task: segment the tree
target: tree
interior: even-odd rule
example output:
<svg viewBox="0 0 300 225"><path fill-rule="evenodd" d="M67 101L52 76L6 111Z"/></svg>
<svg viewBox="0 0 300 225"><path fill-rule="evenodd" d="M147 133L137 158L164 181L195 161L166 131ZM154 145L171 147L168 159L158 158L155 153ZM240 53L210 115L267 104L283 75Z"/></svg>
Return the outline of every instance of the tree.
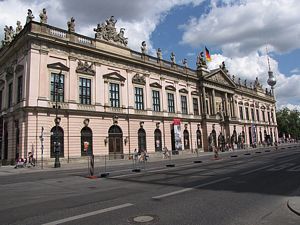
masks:
<svg viewBox="0 0 300 225"><path fill-rule="evenodd" d="M289 135L291 135L291 137L296 139L300 139L300 112L296 110L291 110L287 108L283 108L276 113L279 136L279 137L283 137L284 133L286 137Z"/></svg>

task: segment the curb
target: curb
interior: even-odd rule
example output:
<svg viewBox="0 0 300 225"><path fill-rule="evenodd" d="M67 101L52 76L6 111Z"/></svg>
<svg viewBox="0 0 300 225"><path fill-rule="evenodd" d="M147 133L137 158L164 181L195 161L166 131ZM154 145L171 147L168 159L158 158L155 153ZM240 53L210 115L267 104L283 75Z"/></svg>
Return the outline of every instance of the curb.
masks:
<svg viewBox="0 0 300 225"><path fill-rule="evenodd" d="M299 197L298 202L291 199L290 198L287 202L287 207L293 212L299 216L300 216L300 199Z"/></svg>

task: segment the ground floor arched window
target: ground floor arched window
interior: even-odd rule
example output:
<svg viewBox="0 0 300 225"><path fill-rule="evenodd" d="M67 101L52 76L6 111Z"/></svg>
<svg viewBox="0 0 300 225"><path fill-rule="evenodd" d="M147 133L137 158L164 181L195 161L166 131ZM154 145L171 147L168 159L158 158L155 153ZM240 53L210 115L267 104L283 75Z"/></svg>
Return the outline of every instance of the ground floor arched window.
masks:
<svg viewBox="0 0 300 225"><path fill-rule="evenodd" d="M83 127L81 131L81 156L89 156L93 155L93 137L92 130L88 127Z"/></svg>
<svg viewBox="0 0 300 225"><path fill-rule="evenodd" d="M200 148L202 148L202 142L201 135L201 131L198 129L196 132L197 146L198 150Z"/></svg>
<svg viewBox="0 0 300 225"><path fill-rule="evenodd" d="M186 149L190 149L189 134L190 133L186 130L185 129L183 133L184 137L184 147L185 151Z"/></svg>
<svg viewBox="0 0 300 225"><path fill-rule="evenodd" d="M117 125L113 125L109 128L108 132L108 136L109 142L108 140L109 146L109 158L112 159L123 158L123 133L121 128Z"/></svg>
<svg viewBox="0 0 300 225"><path fill-rule="evenodd" d="M138 150L141 151L147 151L146 144L146 133L144 129L142 128L141 127L138 131Z"/></svg>
<svg viewBox="0 0 300 225"><path fill-rule="evenodd" d="M161 151L162 151L162 137L160 129L156 128L158 129L155 129L154 134L155 146L155 150L156 152Z"/></svg>
<svg viewBox="0 0 300 225"><path fill-rule="evenodd" d="M59 150L59 155L60 157L64 157L64 133L63 129L59 126L54 126L51 130L52 136L51 134L50 143L50 157L53 158L55 157L55 144L57 141Z"/></svg>

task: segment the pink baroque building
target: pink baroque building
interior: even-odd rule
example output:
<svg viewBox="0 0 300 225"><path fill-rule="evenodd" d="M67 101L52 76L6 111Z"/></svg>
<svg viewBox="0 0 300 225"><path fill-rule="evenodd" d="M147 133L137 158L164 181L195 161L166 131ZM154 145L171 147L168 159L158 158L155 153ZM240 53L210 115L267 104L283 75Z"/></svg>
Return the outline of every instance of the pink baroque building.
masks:
<svg viewBox="0 0 300 225"><path fill-rule="evenodd" d="M68 23L69 31L64 30L42 23L31 21L15 36L10 40L6 40L0 50L0 103L1 111L0 128L1 136L0 149L2 161L12 161L19 157L26 157L29 152L33 152L38 159L43 155L45 160L54 161L55 147L59 148L60 159L66 160L83 157L93 153L95 156L108 155L112 158L120 157L124 154L132 153L134 149L145 150L149 153L160 152L165 147L174 151L211 151L208 139L211 132L218 141L220 132L226 142L237 148L242 141L244 146L277 141L277 130L274 93L262 89L258 79L248 84L230 75L224 64L213 70L208 70L202 56L198 57L196 70L190 69L184 61L183 66L176 64L173 53L170 62L162 59L161 51L154 57L148 55L144 41L140 53L128 48L123 28L118 34L115 27L115 22L112 18L95 29L95 38L86 37L76 33L72 21Z"/></svg>

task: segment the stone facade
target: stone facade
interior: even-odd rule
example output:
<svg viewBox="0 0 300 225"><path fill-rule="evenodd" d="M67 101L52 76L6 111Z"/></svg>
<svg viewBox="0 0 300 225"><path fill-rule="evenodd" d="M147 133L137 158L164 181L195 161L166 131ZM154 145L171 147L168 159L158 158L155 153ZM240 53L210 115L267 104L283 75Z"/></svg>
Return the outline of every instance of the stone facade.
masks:
<svg viewBox="0 0 300 225"><path fill-rule="evenodd" d="M200 66L195 70L165 60L130 50L125 46L99 38L90 38L45 24L30 21L12 41L0 48L0 67L1 147L1 160L13 160L17 157L25 157L32 150L39 159L42 155L40 138L42 127L44 128L44 143L43 158L51 160L53 156L53 133L57 132L54 121L57 115L61 119L58 128L60 133L61 156L67 159L85 156L84 142L89 141L88 152L97 155L110 155L117 158L119 154L126 154L142 148L150 152L160 151L164 146L175 151L174 119L180 119L180 137L183 151L209 151L208 137L214 128L218 136L221 131L227 139L238 136L242 131L247 145L265 141L267 136L273 141L277 140L277 129L274 96L257 85L253 87L242 85L230 76L224 65L212 71ZM59 109L54 108L58 73L62 79L59 83L62 92L58 102ZM259 133L262 132L262 140Z"/></svg>

